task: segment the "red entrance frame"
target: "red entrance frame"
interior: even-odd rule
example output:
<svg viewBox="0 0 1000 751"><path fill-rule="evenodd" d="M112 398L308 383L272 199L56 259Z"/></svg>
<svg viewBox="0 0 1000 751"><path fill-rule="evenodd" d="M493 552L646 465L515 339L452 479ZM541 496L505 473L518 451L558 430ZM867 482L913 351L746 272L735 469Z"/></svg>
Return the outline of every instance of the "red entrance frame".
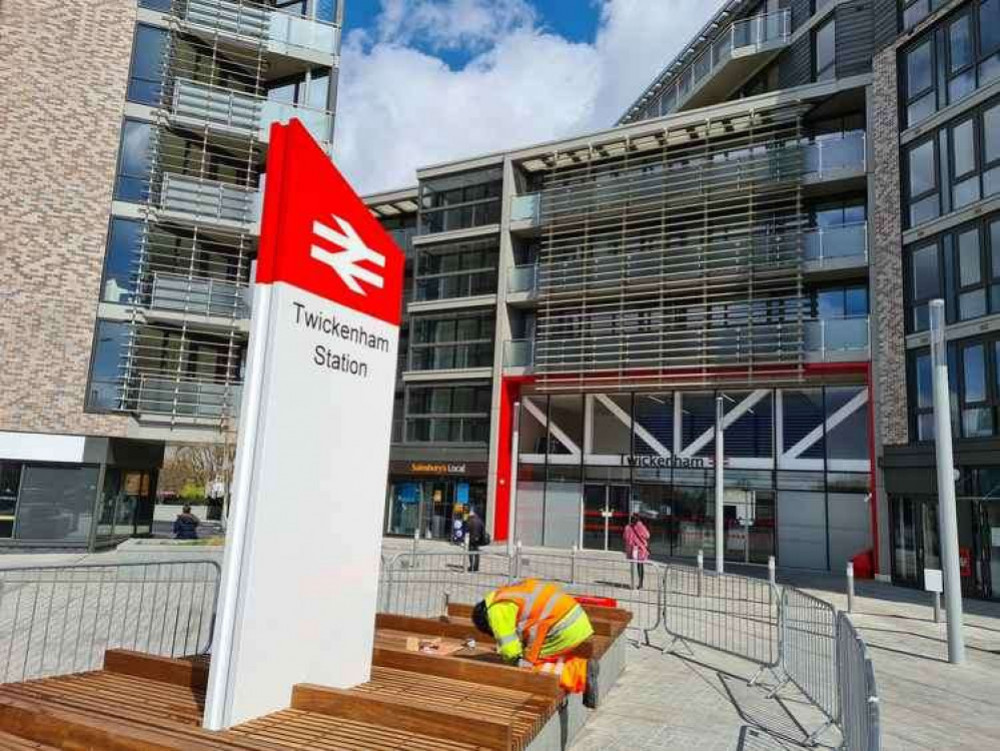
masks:
<svg viewBox="0 0 1000 751"><path fill-rule="evenodd" d="M537 381L534 375L516 376L505 376L501 378L496 467L496 478L494 508L494 538L498 541L506 541L509 535L510 487L516 480L516 468L511 467L513 419L513 409L524 387ZM805 377L859 374L864 376L869 398L868 411L868 434L870 467L869 498L874 574L880 573L879 563L878 502L875 451L875 404L871 365L868 360L838 363L815 363L803 365ZM565 380L578 380L580 376L566 376ZM737 371L725 371L727 376L738 375Z"/></svg>

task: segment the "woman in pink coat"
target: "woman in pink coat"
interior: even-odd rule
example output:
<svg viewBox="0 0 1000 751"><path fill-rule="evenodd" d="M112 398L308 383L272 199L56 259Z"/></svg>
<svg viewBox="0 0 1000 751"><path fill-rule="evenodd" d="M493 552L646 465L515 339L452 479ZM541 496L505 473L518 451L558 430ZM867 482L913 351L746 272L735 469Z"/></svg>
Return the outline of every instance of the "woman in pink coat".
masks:
<svg viewBox="0 0 1000 751"><path fill-rule="evenodd" d="M649 543L650 533L637 514L633 513L630 517L628 525L624 528L623 535L626 555L630 561L633 561L638 573L638 587L643 589L644 575L644 563L649 557Z"/></svg>

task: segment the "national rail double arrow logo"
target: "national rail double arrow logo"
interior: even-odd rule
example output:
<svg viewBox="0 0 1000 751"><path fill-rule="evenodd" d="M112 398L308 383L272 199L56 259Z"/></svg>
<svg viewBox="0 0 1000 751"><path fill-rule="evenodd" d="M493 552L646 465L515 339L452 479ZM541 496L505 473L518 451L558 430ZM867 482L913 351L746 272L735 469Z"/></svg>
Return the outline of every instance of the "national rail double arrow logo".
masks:
<svg viewBox="0 0 1000 751"><path fill-rule="evenodd" d="M339 230L318 220L313 222L313 239L319 238L341 249L341 252L331 252L315 244L311 245L310 254L312 258L331 267L340 277L346 286L354 292L363 296L368 294L359 282L363 282L381 290L384 286L384 277L374 271L358 264L366 261L384 269L386 265L386 257L368 246L349 222L331 213L332 220L339 226Z"/></svg>

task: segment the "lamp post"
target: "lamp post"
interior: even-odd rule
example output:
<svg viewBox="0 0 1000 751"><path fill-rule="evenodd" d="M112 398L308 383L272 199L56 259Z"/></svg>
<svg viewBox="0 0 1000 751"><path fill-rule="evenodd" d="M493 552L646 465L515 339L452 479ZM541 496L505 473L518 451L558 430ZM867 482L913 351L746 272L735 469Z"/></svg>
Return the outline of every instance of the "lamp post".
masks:
<svg viewBox="0 0 1000 751"><path fill-rule="evenodd" d="M965 660L957 519L947 358L944 331L945 315L944 300L936 299L930 302L929 310L930 316L933 400L939 505L939 533L947 617L948 654L950 664L961 664Z"/></svg>
<svg viewBox="0 0 1000 751"><path fill-rule="evenodd" d="M519 430L521 406L520 401L515 401L513 408L513 421L511 451L511 466L508 495L509 499L508 518L507 552L509 557L514 555L516 514L519 434Z"/></svg>
<svg viewBox="0 0 1000 751"><path fill-rule="evenodd" d="M715 445L715 555L716 561L715 568L717 573L724 573L724 471L723 467L724 457L724 433L723 429L724 399L721 395L716 398Z"/></svg>

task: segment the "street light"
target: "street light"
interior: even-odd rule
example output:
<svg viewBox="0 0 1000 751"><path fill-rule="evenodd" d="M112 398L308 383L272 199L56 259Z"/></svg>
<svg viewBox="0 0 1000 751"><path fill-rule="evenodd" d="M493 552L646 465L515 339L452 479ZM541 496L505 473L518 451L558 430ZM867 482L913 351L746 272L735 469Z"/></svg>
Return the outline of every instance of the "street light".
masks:
<svg viewBox="0 0 1000 751"><path fill-rule="evenodd" d="M962 664L965 659L962 613L962 603L956 505L948 372L944 330L945 309L943 299L931 300L929 307L933 385L933 400L939 505L939 532L947 617L948 654L950 664Z"/></svg>

